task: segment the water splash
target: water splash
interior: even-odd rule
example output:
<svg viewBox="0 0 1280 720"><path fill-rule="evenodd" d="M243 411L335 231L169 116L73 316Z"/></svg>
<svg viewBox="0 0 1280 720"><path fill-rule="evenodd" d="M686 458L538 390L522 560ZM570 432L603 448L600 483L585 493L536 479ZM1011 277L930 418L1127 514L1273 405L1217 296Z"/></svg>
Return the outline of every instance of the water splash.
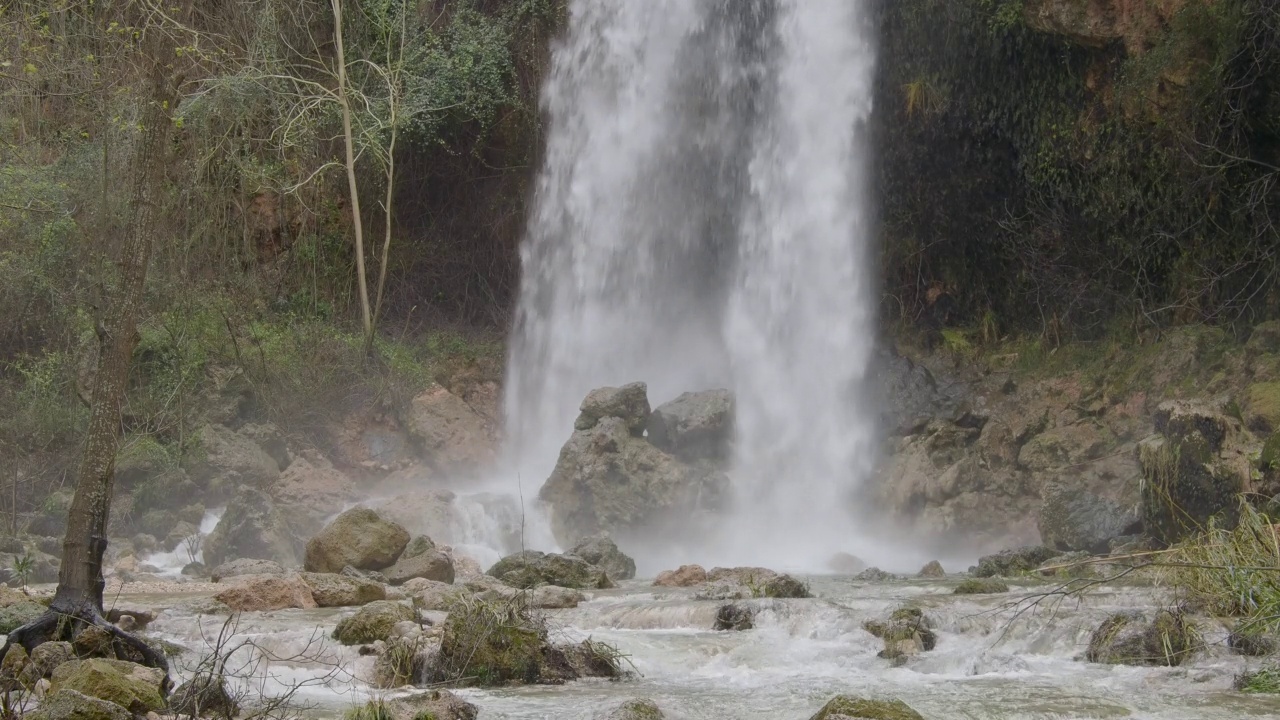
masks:
<svg viewBox="0 0 1280 720"><path fill-rule="evenodd" d="M859 388L872 348L871 298L863 268L870 238L863 194L865 124L870 116L874 54L867 25L868 3L848 0L572 0L567 38L554 50L553 70L543 95L550 126L545 164L522 257L524 275L509 369L506 410L513 455L525 478L548 477L584 394L594 387L645 380L655 404L692 389L728 386L738 394L740 434L733 476L738 507L717 543L698 545L712 559L762 562L766 552L813 567L835 549L850 549L852 493L872 469L874 438Z"/></svg>

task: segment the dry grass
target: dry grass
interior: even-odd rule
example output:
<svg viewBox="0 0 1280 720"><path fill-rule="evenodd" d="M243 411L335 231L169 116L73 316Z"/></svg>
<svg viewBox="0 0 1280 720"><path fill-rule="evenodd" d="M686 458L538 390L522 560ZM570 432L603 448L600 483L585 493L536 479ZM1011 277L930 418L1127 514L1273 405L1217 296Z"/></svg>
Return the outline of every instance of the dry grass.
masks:
<svg viewBox="0 0 1280 720"><path fill-rule="evenodd" d="M1280 630L1280 529L1271 518L1242 501L1238 526L1230 530L1212 525L1195 537L1180 544L1168 558L1172 579L1210 612L1220 615L1243 618L1236 631L1247 634L1275 633Z"/></svg>

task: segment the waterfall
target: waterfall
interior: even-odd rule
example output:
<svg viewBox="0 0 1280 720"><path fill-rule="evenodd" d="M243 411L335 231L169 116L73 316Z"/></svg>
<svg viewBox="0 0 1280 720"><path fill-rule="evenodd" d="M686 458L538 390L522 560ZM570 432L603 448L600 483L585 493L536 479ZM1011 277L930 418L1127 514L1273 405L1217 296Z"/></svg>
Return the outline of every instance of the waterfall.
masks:
<svg viewBox="0 0 1280 720"><path fill-rule="evenodd" d="M523 281L512 342L506 404L511 450L526 477L547 478L587 390L643 379L655 405L688 390L727 387L737 394L739 435L733 472L735 512L722 526L720 553L727 559L762 561L767 548L792 558L850 548L853 493L871 470L874 435L870 411L860 397L873 342L871 295L865 268L871 236L864 194L866 124L870 116L874 54L866 0L571 0L568 32L553 53L553 67L542 97L550 124L546 154L522 255Z"/></svg>

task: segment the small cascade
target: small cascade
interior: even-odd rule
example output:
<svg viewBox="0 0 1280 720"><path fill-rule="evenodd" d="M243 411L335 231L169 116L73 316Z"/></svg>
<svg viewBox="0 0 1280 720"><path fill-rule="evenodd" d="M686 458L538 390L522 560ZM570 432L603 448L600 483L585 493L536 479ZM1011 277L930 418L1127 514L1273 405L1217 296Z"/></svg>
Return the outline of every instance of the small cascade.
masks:
<svg viewBox="0 0 1280 720"><path fill-rule="evenodd" d="M164 577L175 578L181 576L182 569L191 562L204 562L202 542L216 527L225 509L224 507L211 510L207 510L200 523L197 533L184 539L173 550L153 553L139 557L139 564L150 566L156 570L155 574Z"/></svg>

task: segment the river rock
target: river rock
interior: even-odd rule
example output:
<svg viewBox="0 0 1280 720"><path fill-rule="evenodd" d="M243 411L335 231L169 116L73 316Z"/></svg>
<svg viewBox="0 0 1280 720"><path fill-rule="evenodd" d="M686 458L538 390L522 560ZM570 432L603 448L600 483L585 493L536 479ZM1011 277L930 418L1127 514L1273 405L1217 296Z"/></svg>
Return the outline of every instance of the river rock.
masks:
<svg viewBox="0 0 1280 720"><path fill-rule="evenodd" d="M248 558L240 558L225 562L218 566L211 572L210 577L213 582L220 582L225 579L248 575L283 575L287 572L282 566L274 561Z"/></svg>
<svg viewBox="0 0 1280 720"><path fill-rule="evenodd" d="M1277 654L1280 650L1280 641L1271 636L1233 631L1228 635L1227 642L1228 647L1238 654L1251 657L1266 657Z"/></svg>
<svg viewBox="0 0 1280 720"><path fill-rule="evenodd" d="M954 588L953 594L961 595L982 594L996 594L1008 592L1010 588L1007 584L994 578L967 578Z"/></svg>
<svg viewBox="0 0 1280 720"><path fill-rule="evenodd" d="M707 583L708 577L706 570L700 566L696 565L683 565L675 570L662 571L653 582L653 586L668 587L689 587Z"/></svg>
<svg viewBox="0 0 1280 720"><path fill-rule="evenodd" d="M60 641L43 642L31 651L31 660L40 676L46 678L50 677L56 668L66 663L76 659L74 646L70 642Z"/></svg>
<svg viewBox="0 0 1280 720"><path fill-rule="evenodd" d="M995 554L981 557L976 567L969 570L976 577L992 577L999 576L1008 577L1033 571L1049 560L1062 555L1060 551L1045 546L1023 546L1025 547L1003 550Z"/></svg>
<svg viewBox="0 0 1280 720"><path fill-rule="evenodd" d="M562 609L575 608L582 602L586 600L586 596L578 590L550 585L545 585L535 588L532 592L529 602L531 607L539 609Z"/></svg>
<svg viewBox="0 0 1280 720"><path fill-rule="evenodd" d="M918 573L918 577L925 578L940 578L945 577L946 573L939 561L933 560L926 564Z"/></svg>
<svg viewBox="0 0 1280 720"><path fill-rule="evenodd" d="M462 599L473 593L468 587L461 585L453 585L423 578L414 578L400 588L415 598L415 604L424 610L448 612Z"/></svg>
<svg viewBox="0 0 1280 720"><path fill-rule="evenodd" d="M583 540L570 549L567 554L579 557L591 564L604 570L611 580L629 580L635 577L636 570L635 561L630 557L620 551L615 543L608 535L600 534Z"/></svg>
<svg viewBox="0 0 1280 720"><path fill-rule="evenodd" d="M381 701L384 714L359 715L362 718L386 720L476 720L478 712L477 707L447 690L435 690Z"/></svg>
<svg viewBox="0 0 1280 720"><path fill-rule="evenodd" d="M718 631L739 631L752 629L754 626L755 608L747 604L731 603L720 606L717 611L714 629Z"/></svg>
<svg viewBox="0 0 1280 720"><path fill-rule="evenodd" d="M650 442L664 451L689 462L704 460L722 462L728 459L734 432L734 396L729 390L718 389L699 392L687 392L653 410L647 421L647 435Z"/></svg>
<svg viewBox="0 0 1280 720"><path fill-rule="evenodd" d="M393 565L384 571L391 585L400 585L414 578L423 578L446 583L453 583L455 578L455 572L452 560L450 556L438 550L433 549L418 553L408 558L403 556Z"/></svg>
<svg viewBox="0 0 1280 720"><path fill-rule="evenodd" d="M433 468L452 477L473 475L493 462L496 456L493 438L484 419L463 400L439 385L435 384L414 398L403 418L404 428Z"/></svg>
<svg viewBox="0 0 1280 720"><path fill-rule="evenodd" d="M416 620L413 609L399 602L387 601L376 601L363 606L354 614L339 621L332 636L343 645L360 645L387 640L393 628L398 622Z"/></svg>
<svg viewBox="0 0 1280 720"><path fill-rule="evenodd" d="M848 695L840 695L827 702L810 720L839 720L843 718L853 718L867 720L925 720L922 716L900 700L874 700Z"/></svg>
<svg viewBox="0 0 1280 720"><path fill-rule="evenodd" d="M647 396L647 385L641 381L619 387L605 387L591 390L580 405L580 413L574 424L575 430L583 431L592 429L602 418L615 418L621 420L632 435L639 437L644 433L650 414L650 406Z"/></svg>
<svg viewBox="0 0 1280 720"><path fill-rule="evenodd" d="M125 708L117 704L81 693L75 690L63 688L46 695L39 707L24 716L29 720L133 720L133 714Z"/></svg>
<svg viewBox="0 0 1280 720"><path fill-rule="evenodd" d="M232 586L216 594L213 598L235 611L265 611L292 608L316 608L317 604L311 593L310 587L297 575L286 576L240 576Z"/></svg>
<svg viewBox="0 0 1280 720"><path fill-rule="evenodd" d="M298 562L297 546L284 514L278 509L267 494L250 486L240 490L228 505L218 524L202 543L203 559L206 565L214 567L234 559L256 559L273 561L287 567L295 567Z"/></svg>
<svg viewBox="0 0 1280 720"><path fill-rule="evenodd" d="M508 585L518 588L532 588L543 584L578 589L601 589L615 587L603 570L578 557L570 555L549 554L536 551L523 551L503 558L487 571L488 575L496 578Z"/></svg>
<svg viewBox="0 0 1280 720"><path fill-rule="evenodd" d="M211 677L206 674L200 674L178 687L172 694L168 703L168 714L193 718L220 718L224 720L234 718L240 714L240 705L227 690L225 680L221 677Z"/></svg>
<svg viewBox="0 0 1280 720"><path fill-rule="evenodd" d="M369 502L369 506L386 519L403 527L415 536L447 537L458 528L459 520L455 506L456 494L446 490L421 490L402 493L383 499ZM518 526L515 531L515 538L518 543Z"/></svg>
<svg viewBox="0 0 1280 720"><path fill-rule="evenodd" d="M373 510L361 506L344 512L307 543L305 569L312 572L338 573L347 565L362 570L382 570L393 565L403 552L410 539L409 533L402 526L385 519Z"/></svg>
<svg viewBox="0 0 1280 720"><path fill-rule="evenodd" d="M827 561L827 567L831 572L842 575L854 575L866 569L866 563L859 558L847 552L837 552Z"/></svg>
<svg viewBox="0 0 1280 720"><path fill-rule="evenodd" d="M1238 420L1204 404L1182 401L1167 401L1160 404L1155 415L1157 434L1138 443L1138 455L1145 481L1142 486L1140 513L1144 531L1164 544L1176 542L1205 526L1216 516L1229 527L1235 523L1237 509L1237 496L1244 491L1250 471L1248 458L1251 449L1244 446L1245 434Z"/></svg>
<svg viewBox="0 0 1280 720"><path fill-rule="evenodd" d="M125 661L95 658L62 663L52 672L52 689L55 693L61 690L71 690L119 705L136 714L160 710L165 704L162 694L164 684L167 680L163 671Z"/></svg>
<svg viewBox="0 0 1280 720"><path fill-rule="evenodd" d="M1048 482L1041 493L1043 502L1039 514L1039 528L1044 544L1059 550L1104 553L1109 551L1109 542L1114 538L1135 532L1139 529L1140 522L1135 509L1121 507L1118 503L1090 492L1076 484L1061 482Z"/></svg>
<svg viewBox="0 0 1280 720"><path fill-rule="evenodd" d="M1112 664L1168 666L1176 666L1188 659L1194 650L1195 632L1181 613L1161 610L1152 618L1135 611L1114 614L1100 625L1091 636L1086 656L1089 662Z"/></svg>
<svg viewBox="0 0 1280 720"><path fill-rule="evenodd" d="M717 507L728 486L728 476L712 467L687 465L633 434L626 421L617 417L602 417L588 429L575 431L563 447L554 470L540 491L540 498L550 505L553 534L565 547L578 539L604 532L613 534L648 531L661 524L677 526L691 522L699 511Z"/></svg>
<svg viewBox="0 0 1280 720"><path fill-rule="evenodd" d="M645 699L637 699L628 701L613 709L606 714L598 716L600 720L665 720L666 716L653 700Z"/></svg>
<svg viewBox="0 0 1280 720"><path fill-rule="evenodd" d="M299 575L310 589L313 597L319 607L341 607L362 606L368 603L386 599L386 589L382 584L371 580L338 574L304 572Z"/></svg>
<svg viewBox="0 0 1280 720"><path fill-rule="evenodd" d="M872 582L883 582L897 579L897 576L882 570L877 567L870 567L858 573L854 578L856 580Z"/></svg>
<svg viewBox="0 0 1280 720"><path fill-rule="evenodd" d="M883 640L885 648L877 655L882 658L899 661L936 648L937 637L933 629L934 622L918 608L910 607L901 607L894 611L884 620L869 620L862 625L866 631Z"/></svg>

